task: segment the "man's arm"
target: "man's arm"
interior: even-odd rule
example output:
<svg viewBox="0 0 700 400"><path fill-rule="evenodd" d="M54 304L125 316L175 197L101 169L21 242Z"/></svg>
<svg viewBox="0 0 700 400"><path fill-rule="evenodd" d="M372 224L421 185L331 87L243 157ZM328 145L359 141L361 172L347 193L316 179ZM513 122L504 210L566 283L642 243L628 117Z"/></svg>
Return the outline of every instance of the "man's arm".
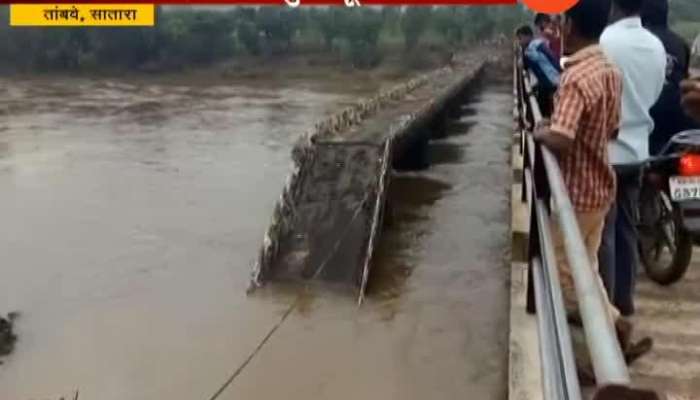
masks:
<svg viewBox="0 0 700 400"><path fill-rule="evenodd" d="M539 142L543 143L546 147L553 151L558 156L563 156L570 150L574 142L574 138L569 136L569 135L552 129L550 125L542 126L534 132L534 139Z"/></svg>
<svg viewBox="0 0 700 400"><path fill-rule="evenodd" d="M545 57L549 62L557 71L561 73L562 71L561 64L560 66L559 60L554 54L550 46L544 43L542 43L539 48L539 50L543 53Z"/></svg>
<svg viewBox="0 0 700 400"><path fill-rule="evenodd" d="M565 155L572 147L579 128L580 119L584 111L585 105L583 94L575 82L564 82L558 91L558 97L552 117L551 123L546 121L536 129L534 135L535 139L543 143L559 156Z"/></svg>

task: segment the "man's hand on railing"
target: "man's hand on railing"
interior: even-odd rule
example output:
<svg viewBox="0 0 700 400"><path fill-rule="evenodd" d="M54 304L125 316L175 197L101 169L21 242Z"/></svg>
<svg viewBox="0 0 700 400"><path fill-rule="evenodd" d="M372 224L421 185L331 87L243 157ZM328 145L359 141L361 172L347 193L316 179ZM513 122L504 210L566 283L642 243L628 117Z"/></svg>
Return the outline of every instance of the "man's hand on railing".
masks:
<svg viewBox="0 0 700 400"><path fill-rule="evenodd" d="M551 125L551 121L547 118L543 118L539 121L538 121L535 127L535 132L539 131L540 130L549 129L549 128Z"/></svg>
<svg viewBox="0 0 700 400"><path fill-rule="evenodd" d="M549 120L543 118L536 126L533 133L533 138L538 142L543 144L559 156L566 153L572 146L574 141L569 135L561 132L553 131Z"/></svg>

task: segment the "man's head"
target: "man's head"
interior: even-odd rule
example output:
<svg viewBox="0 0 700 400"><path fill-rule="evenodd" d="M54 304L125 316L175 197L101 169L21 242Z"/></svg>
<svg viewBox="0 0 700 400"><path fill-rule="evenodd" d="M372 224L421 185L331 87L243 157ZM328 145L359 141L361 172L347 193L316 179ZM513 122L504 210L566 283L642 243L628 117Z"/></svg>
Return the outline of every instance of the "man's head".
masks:
<svg viewBox="0 0 700 400"><path fill-rule="evenodd" d="M561 18L561 14L555 14L552 18L552 24L556 27L560 27L562 19Z"/></svg>
<svg viewBox="0 0 700 400"><path fill-rule="evenodd" d="M534 25L541 31L545 30L548 26L549 27L552 22L551 17L547 14L541 13L537 13L534 20Z"/></svg>
<svg viewBox="0 0 700 400"><path fill-rule="evenodd" d="M566 12L563 27L565 54L570 55L588 45L598 42L601 35L608 23L608 18L611 7L611 0L581 0Z"/></svg>
<svg viewBox="0 0 700 400"><path fill-rule="evenodd" d="M643 5L645 0L613 0L612 3L611 16L613 20L633 16L639 16L641 13Z"/></svg>
<svg viewBox="0 0 700 400"><path fill-rule="evenodd" d="M517 37L522 47L526 47L533 40L534 34L533 29L529 26L525 25L517 29L516 34Z"/></svg>
<svg viewBox="0 0 700 400"><path fill-rule="evenodd" d="M667 27L668 23L669 5L668 0L645 0L642 9L641 13L643 24L650 27Z"/></svg>

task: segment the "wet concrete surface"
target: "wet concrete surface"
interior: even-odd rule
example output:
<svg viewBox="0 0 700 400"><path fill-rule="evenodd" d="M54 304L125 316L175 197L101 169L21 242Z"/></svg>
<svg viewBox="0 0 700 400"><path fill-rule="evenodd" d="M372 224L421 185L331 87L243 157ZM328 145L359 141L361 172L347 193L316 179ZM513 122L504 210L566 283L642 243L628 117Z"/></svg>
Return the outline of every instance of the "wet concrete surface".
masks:
<svg viewBox="0 0 700 400"><path fill-rule="evenodd" d="M507 389L508 297L507 278L510 115L512 104L509 84L490 86L472 102L475 112L462 118L451 136L430 149L436 162L428 171L398 175L393 181L394 212L370 281L369 300L358 310L352 297L321 288L271 287L246 298L245 289L264 227L287 172L291 142L322 115L351 99L334 89L279 87L156 85L115 81L78 80L58 83L3 82L0 104L0 218L5 228L1 231L0 306L23 312L15 327L19 338L15 351L0 368L0 398L16 400L71 398L77 389L81 399L344 399L505 398Z"/></svg>
<svg viewBox="0 0 700 400"><path fill-rule="evenodd" d="M279 241L279 254L270 266L268 279L273 281L290 280L305 282L319 280L347 286L348 291L360 287L368 238L377 197L375 188L381 175L384 146L378 146L370 143L341 145L326 143L317 145L301 166L299 187L290 195L293 213L289 230Z"/></svg>

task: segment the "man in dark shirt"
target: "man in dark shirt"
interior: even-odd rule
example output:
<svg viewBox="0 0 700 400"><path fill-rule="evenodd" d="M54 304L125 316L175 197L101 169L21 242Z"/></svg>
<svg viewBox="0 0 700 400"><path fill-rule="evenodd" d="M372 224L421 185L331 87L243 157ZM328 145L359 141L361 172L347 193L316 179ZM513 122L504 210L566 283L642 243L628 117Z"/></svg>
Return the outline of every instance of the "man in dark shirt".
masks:
<svg viewBox="0 0 700 400"><path fill-rule="evenodd" d="M681 95L680 82L688 77L690 58L690 46L678 35L669 29L668 22L669 5L667 0L646 0L642 13L642 18L644 26L658 37L662 42L667 54L667 68L665 85L658 101L650 110L650 114L654 121L655 126L650 138L649 146L650 154L654 155L659 153L674 134L689 129L695 129L699 126L685 113L681 105Z"/></svg>

